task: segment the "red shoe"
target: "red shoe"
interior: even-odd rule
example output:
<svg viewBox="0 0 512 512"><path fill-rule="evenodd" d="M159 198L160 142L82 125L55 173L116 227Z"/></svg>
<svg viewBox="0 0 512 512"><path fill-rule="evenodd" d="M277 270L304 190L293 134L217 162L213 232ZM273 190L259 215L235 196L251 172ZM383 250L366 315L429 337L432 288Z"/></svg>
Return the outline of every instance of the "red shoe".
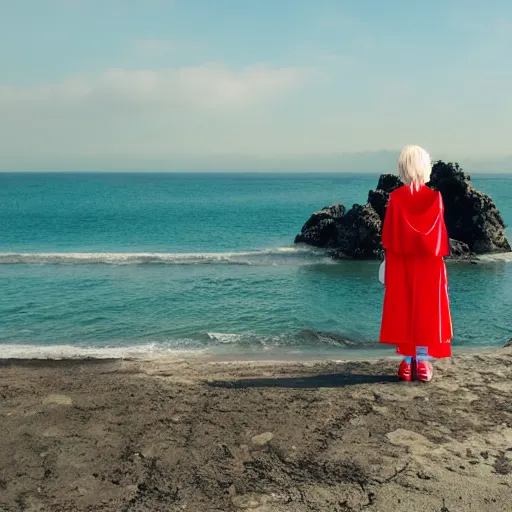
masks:
<svg viewBox="0 0 512 512"><path fill-rule="evenodd" d="M408 362L405 360L403 360L400 365L398 371L398 379L404 381L411 381L412 379L412 364Z"/></svg>
<svg viewBox="0 0 512 512"><path fill-rule="evenodd" d="M432 363L428 361L418 361L416 365L416 375L417 379L421 381L428 382L432 380L434 371Z"/></svg>

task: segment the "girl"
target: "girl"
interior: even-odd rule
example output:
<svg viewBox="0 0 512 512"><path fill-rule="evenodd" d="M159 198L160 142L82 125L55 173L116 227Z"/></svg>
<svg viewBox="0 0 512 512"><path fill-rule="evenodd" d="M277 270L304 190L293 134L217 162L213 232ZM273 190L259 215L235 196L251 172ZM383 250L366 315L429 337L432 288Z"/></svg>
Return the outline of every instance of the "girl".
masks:
<svg viewBox="0 0 512 512"><path fill-rule="evenodd" d="M449 253L449 241L444 219L444 209L441 194L424 185L429 181L432 167L430 157L425 150L417 146L408 146L401 153L398 162L399 176L405 185L391 192L383 226L382 241L385 252L385 290L380 339L382 343L397 344L397 354L404 356L398 371L399 379L409 381L416 378L422 381L430 381L433 376L433 367L429 359L451 357L452 324L449 305L446 268L444 259Z"/></svg>

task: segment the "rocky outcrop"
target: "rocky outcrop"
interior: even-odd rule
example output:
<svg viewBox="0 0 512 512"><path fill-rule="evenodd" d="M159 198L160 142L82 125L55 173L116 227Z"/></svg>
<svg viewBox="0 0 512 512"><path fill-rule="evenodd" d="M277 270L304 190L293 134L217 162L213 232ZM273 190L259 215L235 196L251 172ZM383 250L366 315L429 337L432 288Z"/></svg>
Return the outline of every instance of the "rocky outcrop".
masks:
<svg viewBox="0 0 512 512"><path fill-rule="evenodd" d="M445 206L445 220L450 238L451 258L462 260L474 259L474 255L493 252L510 252L511 248L505 236L505 226L501 215L491 198L485 194L476 190L471 184L470 179L457 164L438 162L433 165L430 187L441 192ZM295 243L304 243L318 247L330 249L330 254L336 258L373 259L382 257L383 251L380 238L381 227L384 220L390 192L403 185L398 176L385 174L380 177L376 190L369 191L367 205L355 205L349 210L339 203L326 207L312 215L295 239Z"/></svg>
<svg viewBox="0 0 512 512"><path fill-rule="evenodd" d="M382 221L384 220L386 210L389 199L389 194L394 190L403 185L403 184L397 176L389 174L385 174L380 176L376 190L370 190L368 196L368 203L377 213Z"/></svg>
<svg viewBox="0 0 512 512"><path fill-rule="evenodd" d="M303 227L301 233L295 237L295 243L304 243L318 247L330 249L330 253L334 258L373 259L383 256L380 236L381 228L381 221L378 215L370 205L354 205L346 214L344 206L338 203L324 208L320 211L313 214Z"/></svg>
<svg viewBox="0 0 512 512"><path fill-rule="evenodd" d="M450 244L450 258L458 260L475 260L475 255L470 249L468 245L464 243L450 238L449 242Z"/></svg>
<svg viewBox="0 0 512 512"><path fill-rule="evenodd" d="M369 205L354 205L339 221L337 227L337 243L332 255L336 257L348 257L354 259L373 259L380 258L383 254L381 242L381 220L373 208Z"/></svg>
<svg viewBox="0 0 512 512"><path fill-rule="evenodd" d="M295 243L303 243L317 247L324 248L331 248L336 246L337 242L337 226L340 219L345 215L346 209L344 204L339 203L326 207L321 210L313 213L308 221L304 225L300 234L296 236Z"/></svg>
<svg viewBox="0 0 512 512"><path fill-rule="evenodd" d="M501 215L490 196L476 190L471 184L470 179L457 164L438 162L434 165L429 186L441 192L445 207L445 220L450 237L460 241L466 243L473 252L479 254L511 251L511 247L505 236L505 225Z"/></svg>

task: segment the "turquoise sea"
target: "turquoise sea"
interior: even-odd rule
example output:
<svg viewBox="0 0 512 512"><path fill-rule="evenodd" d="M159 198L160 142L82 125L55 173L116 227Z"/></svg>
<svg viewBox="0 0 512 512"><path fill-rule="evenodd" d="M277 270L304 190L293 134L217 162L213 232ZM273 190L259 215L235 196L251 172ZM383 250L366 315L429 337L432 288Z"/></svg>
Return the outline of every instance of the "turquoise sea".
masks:
<svg viewBox="0 0 512 512"><path fill-rule="evenodd" d="M366 201L368 190L376 187L378 175L334 174L285 174L7 173L0 174L0 356L151 355L187 350L243 356L342 356L379 351L377 344L383 289L377 278L378 262L333 262L320 251L293 246L293 239L312 212L337 201L350 205ZM500 346L512 337L512 258L500 256L478 264L449 264L449 280L456 347L469 348ZM512 176L474 176L473 185L492 196L508 224L512 226Z"/></svg>

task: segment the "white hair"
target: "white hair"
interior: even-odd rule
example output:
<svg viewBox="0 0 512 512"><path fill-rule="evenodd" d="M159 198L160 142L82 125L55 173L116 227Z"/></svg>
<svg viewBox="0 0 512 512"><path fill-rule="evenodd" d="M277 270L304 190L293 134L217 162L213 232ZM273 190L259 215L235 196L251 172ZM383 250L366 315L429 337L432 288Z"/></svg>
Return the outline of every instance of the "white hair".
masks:
<svg viewBox="0 0 512 512"><path fill-rule="evenodd" d="M404 184L409 186L413 189L419 190L419 188L430 180L432 165L430 155L421 147L414 145L409 145L403 149L398 159L398 173L400 178Z"/></svg>

